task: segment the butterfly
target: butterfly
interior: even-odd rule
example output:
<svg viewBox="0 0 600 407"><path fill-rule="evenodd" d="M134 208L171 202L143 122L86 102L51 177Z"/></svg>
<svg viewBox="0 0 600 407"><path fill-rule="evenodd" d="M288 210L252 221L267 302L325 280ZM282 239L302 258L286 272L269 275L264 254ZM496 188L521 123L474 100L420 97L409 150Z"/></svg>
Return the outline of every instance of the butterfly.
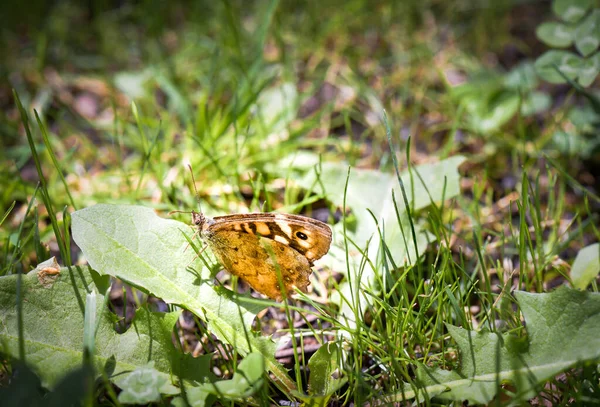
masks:
<svg viewBox="0 0 600 407"><path fill-rule="evenodd" d="M275 213L256 213L227 215L210 218L198 212L192 211L192 224L197 228L197 232L226 270L243 279L255 290L277 301L294 293L294 286L306 293L312 264L328 252L333 237L329 225L305 216Z"/></svg>

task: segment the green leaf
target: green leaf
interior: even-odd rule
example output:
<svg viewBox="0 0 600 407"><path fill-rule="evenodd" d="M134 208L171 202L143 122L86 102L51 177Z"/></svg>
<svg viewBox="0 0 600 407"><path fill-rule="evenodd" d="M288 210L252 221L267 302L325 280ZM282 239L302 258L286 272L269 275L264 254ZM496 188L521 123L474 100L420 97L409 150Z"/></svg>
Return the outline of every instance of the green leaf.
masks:
<svg viewBox="0 0 600 407"><path fill-rule="evenodd" d="M552 8L555 15L565 21L573 23L579 21L593 4L593 0L554 0L552 4Z"/></svg>
<svg viewBox="0 0 600 407"><path fill-rule="evenodd" d="M584 59L581 66L578 81L584 88L592 84L600 71L600 52L594 55L594 56Z"/></svg>
<svg viewBox="0 0 600 407"><path fill-rule="evenodd" d="M533 63L528 61L518 65L505 75L503 81L504 86L510 89L515 90L521 93L526 93L535 90L539 84L539 80ZM476 93L476 87L472 90Z"/></svg>
<svg viewBox="0 0 600 407"><path fill-rule="evenodd" d="M514 402L524 401L534 396L543 382L580 363L597 360L600 356L600 294L574 290L564 286L551 293L537 294L517 291L516 296L525 321L527 336L522 338L509 334L501 335L486 331L477 332L465 330L459 327L447 326L460 351L461 368L457 371L431 368L423 365L419 366L416 373L419 389L417 393L409 386L405 386L405 391L389 398L395 400L416 398L421 401L434 396L443 400L466 401L476 404L486 404L496 397L501 384L509 380L516 388Z"/></svg>
<svg viewBox="0 0 600 407"><path fill-rule="evenodd" d="M568 155L585 157L590 150L590 142L580 133L574 129L569 133L559 129L552 134L552 142L551 147L563 154Z"/></svg>
<svg viewBox="0 0 600 407"><path fill-rule="evenodd" d="M242 400L251 396L257 392L264 385L264 380L263 375L265 370L264 359L262 355L258 353L250 353L239 365L231 380L224 380L211 383L205 383L195 388L193 395L194 400L200 399L201 400L205 399L208 394L216 395L219 399ZM193 405L198 403L192 403Z"/></svg>
<svg viewBox="0 0 600 407"><path fill-rule="evenodd" d="M94 373L88 365L82 365L68 372L62 377L53 390L45 393L41 385L39 378L31 368L18 362L14 361L12 364L12 369L13 375L7 387L0 387L0 399L3 405L9 406L50 407L55 407L77 405L83 405L86 396L89 392L94 379Z"/></svg>
<svg viewBox="0 0 600 407"><path fill-rule="evenodd" d="M186 250L188 242L184 235L193 233L190 226L174 220L159 218L150 208L121 205L95 205L72 214L73 238L95 270L103 274L110 274L170 303L183 306L208 323L209 329L223 341L232 345L240 353L247 354L253 349L259 350L264 356L268 367L287 388L295 388L286 371L274 358L275 343L267 338L255 336L251 331L251 325L258 311L264 308L224 290L217 292L214 288L209 270L201 266L193 250Z"/></svg>
<svg viewBox="0 0 600 407"><path fill-rule="evenodd" d="M147 365L139 367L129 374L126 378L119 383L122 390L118 397L119 402L126 404L145 404L158 401L162 398L160 390L167 382L167 378L162 375L158 371L154 369L154 362L150 361Z"/></svg>
<svg viewBox="0 0 600 407"><path fill-rule="evenodd" d="M557 72L557 68L566 76L571 79L575 79L579 75L582 64L582 59L578 56L571 52L554 50L552 50L545 53L536 60L535 66L539 76L546 81L557 84L566 82L564 78Z"/></svg>
<svg viewBox="0 0 600 407"><path fill-rule="evenodd" d="M577 28L575 32L575 46L584 57L588 56L597 50L600 43L600 9L596 9L591 13L589 14Z"/></svg>
<svg viewBox="0 0 600 407"><path fill-rule="evenodd" d="M473 131L484 134L494 132L510 121L523 105L527 103L527 99L533 90L537 87L538 78L532 63L523 63L515 68L505 75L494 73L483 75L468 83L452 88L452 96L466 109L468 123Z"/></svg>
<svg viewBox="0 0 600 407"><path fill-rule="evenodd" d="M309 361L309 369L311 373L309 379L309 396L313 397L321 397L324 405L326 405L329 398L342 386L348 381L345 377L341 379L338 377L334 378L334 373L342 374L339 370L339 361L343 358L341 354L342 350L337 343L329 342L321 346L317 352L313 355Z"/></svg>
<svg viewBox="0 0 600 407"><path fill-rule="evenodd" d="M381 235L396 265L400 267L417 261L417 253L423 253L427 245L432 239L421 225L415 224L416 248L412 235L397 176L372 170L363 170L352 168L349 175L349 181L346 195L346 204L358 221L354 230L348 230L350 239L361 249L366 249L376 264L383 261ZM458 166L465 160L460 155L436 163L411 167L411 172L405 171L401 175L406 191L409 204L415 211L425 208L433 202L440 203L444 199L451 199L460 193ZM342 302L342 298L358 298L363 307L367 301L364 295L356 295L356 290L366 287L375 288L376 277L372 268L368 267L359 273L359 265L363 256L350 245L350 266L347 268L344 247L343 226L341 222L334 227L334 242L328 256L318 261L340 271L349 269L350 274L344 282L339 285L339 292L334 294L332 301L341 304L341 313L347 320L349 327L353 324L354 315L347 300ZM306 189L313 189L315 185L322 185L328 199L336 206L342 207L348 167L342 163L323 163L320 167L318 179L314 172L309 172L296 178L297 183ZM279 162L280 168L288 168L291 158ZM310 161L307 156L303 154L303 164L308 168ZM392 197L393 190L398 208L398 217ZM312 164L318 163L318 157L313 156ZM360 284L349 285L349 281L360 281Z"/></svg>
<svg viewBox="0 0 600 407"><path fill-rule="evenodd" d="M562 48L569 47L573 42L575 30L572 26L556 22L547 22L538 26L536 30L536 34L539 39L546 44L553 47Z"/></svg>
<svg viewBox="0 0 600 407"><path fill-rule="evenodd" d="M358 223L356 230L352 232L352 238L359 247L365 247L370 240L368 251L373 254L379 252L380 242L377 237L378 229L369 211L375 215L380 227L385 225L384 239L387 245L393 248L393 259L401 266L412 256L414 262L414 247L411 240L405 245L397 218L392 197L393 189L400 214L405 212L398 180L395 175L373 170L366 170L351 168L346 203L356 216ZM460 193L458 167L464 161L464 157L456 156L436 163L412 167L412 175L407 170L401 174L406 190L409 203L414 210L419 210L429 206L432 202L440 203L442 198L449 199ZM322 163L319 179L319 183L327 193L326 198L339 207L343 206L344 189L349 167L343 163ZM313 172L308 172L302 177L297 178L297 183L308 190L317 185L317 175ZM427 243L427 236L417 229L420 253ZM336 236L336 243L343 248L343 236L340 232ZM405 233L409 233L409 225L407 219L403 219L403 226ZM281 164L286 168L285 159Z"/></svg>
<svg viewBox="0 0 600 407"><path fill-rule="evenodd" d="M546 111L549 109L552 103L552 98L548 94L541 92L532 92L523 99L521 106L521 114L526 117Z"/></svg>
<svg viewBox="0 0 600 407"><path fill-rule="evenodd" d="M471 115L470 122L473 128L480 133L488 133L496 130L509 121L517 112L521 103L521 96L517 93L513 91L501 91L489 99L486 104L481 104L475 109L470 111Z"/></svg>
<svg viewBox="0 0 600 407"><path fill-rule="evenodd" d="M174 407L200 407L209 406L213 404L215 398L212 394L208 393L204 387L192 387L186 389L186 398L184 401L183 397L178 397L174 398L171 404Z"/></svg>
<svg viewBox="0 0 600 407"><path fill-rule="evenodd" d="M590 104L586 104L581 106L573 106L568 113L568 119L572 124L574 126L582 133L590 133L595 134L595 127L600 121L600 112L596 112ZM600 54L597 55L600 57Z"/></svg>
<svg viewBox="0 0 600 407"><path fill-rule="evenodd" d="M83 300L88 292L97 290L93 281L103 281L88 273L87 269L76 271L71 275L68 269L63 269L50 288L39 282L38 270L34 270L23 277L21 286L26 362L34 368L39 375L45 387L53 388L65 372L80 367L84 353L84 309ZM125 380L130 372L153 359L157 370L170 381L171 365L181 356L171 342L172 329L180 313L152 313L145 309L138 310L128 331L119 335L114 328L114 315L107 311L104 304L105 292L97 292L96 311L99 321L96 330L94 361L97 372L103 371L118 384L120 380ZM16 275L0 277L0 349L5 353L14 357L18 355L18 334L16 308Z"/></svg>
<svg viewBox="0 0 600 407"><path fill-rule="evenodd" d="M295 397L303 401L303 406L318 407L326 407L331 396L347 382L347 378L334 377L334 375L341 375L340 366L340 361L344 356L340 353L343 351L337 343L333 342L329 342L322 345L310 359L308 364L310 374L308 388L308 395L300 392L294 392Z"/></svg>
<svg viewBox="0 0 600 407"><path fill-rule="evenodd" d="M43 406L42 401L44 394L40 379L30 367L15 360L12 364L13 377L10 378L10 381L6 387L0 387L0 399L9 406Z"/></svg>
<svg viewBox="0 0 600 407"><path fill-rule="evenodd" d="M582 290L586 289L591 282L597 277L600 272L600 243L595 243L580 250L571 268L571 277L574 287Z"/></svg>

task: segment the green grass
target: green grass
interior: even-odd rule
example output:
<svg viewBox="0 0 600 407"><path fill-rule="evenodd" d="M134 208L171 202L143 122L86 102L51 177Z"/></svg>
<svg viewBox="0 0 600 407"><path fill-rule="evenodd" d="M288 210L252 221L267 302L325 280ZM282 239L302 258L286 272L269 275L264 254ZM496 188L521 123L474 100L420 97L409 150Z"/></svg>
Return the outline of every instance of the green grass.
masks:
<svg viewBox="0 0 600 407"><path fill-rule="evenodd" d="M568 343L554 351L529 341L529 334L548 328L526 311L534 307L516 291L551 294L557 286L570 283L570 267L581 248L599 240L596 154L558 148L556 130L587 139L596 114L581 93L551 89L531 77L530 67L501 53L510 43L531 59L540 45L526 36L515 37L511 17L525 16L518 29L532 33L545 16L528 14L528 4L507 1L474 8L470 2L411 1L396 5L356 0L321 4L266 2L170 3L77 5L70 3L23 12L17 5L5 7L2 40L6 58L0 73L9 85L0 88L2 150L0 164L0 337L0 395L69 398L60 391L64 371L40 368L29 348L31 323L39 317L27 307L50 298L23 274L54 255L64 267L56 287L62 302L52 311L70 310L71 323L47 315L46 323L68 333L86 330L85 340L64 351L81 354L81 398L88 405L122 405L121 390L134 388L108 371L86 371L105 356L104 340L122 341L118 360L131 370L149 368L147 376L161 381L165 372L175 388L161 387L162 403L218 399L222 405L262 405L304 401L306 405L389 404L417 396L424 405L457 405L427 380L428 375L452 389L460 387L448 372L487 378L492 394L486 403L505 406L511 400L549 400L554 405L593 402L599 392L596 354L525 387L504 382L519 378L500 364L525 344L546 368L557 353L572 354ZM325 217L334 230L334 247L317 269L309 293L282 304L250 296L246 283L221 272L215 289L225 305L253 315L251 323L234 322L239 315L219 314L208 305L183 315L167 314L179 324L164 328L154 316L133 318L135 308L178 312L180 307L155 300L149 282L134 280L133 289L109 296L106 281L84 266L91 254L80 250L72 239L81 237L76 211L101 203L136 205L154 209L164 219L170 210L199 210L187 165L192 166L202 211L210 215L273 210ZM134 261L118 269L101 262L97 271L132 282L130 271L148 265L162 272L150 259L138 253ZM146 347L132 332L154 331L155 370L126 349ZM497 344L497 353L473 346L474 371L454 327L481 332L470 341ZM220 271L208 252L189 270L201 280ZM117 245L138 237L136 218L115 218L132 225L131 234L110 235ZM29 362L35 372L16 382L17 358ZM275 351L267 336L288 337L292 344ZM564 298L539 297L550 303L539 312L568 304ZM164 251L165 266L180 258L194 254ZM185 296L198 288L193 282L176 280ZM116 337L101 328L112 324L130 333ZM265 365L240 365L257 352ZM237 343L219 332L237 326ZM16 319L16 352L7 339ZM100 297L93 306L84 303L92 290ZM45 346L61 339L50 334L39 341ZM40 379L55 392L39 392ZM221 383L210 388L200 385L206 379ZM463 399L478 400L472 388ZM174 333L176 347L165 351ZM597 278L588 286L597 295ZM586 312L575 308L572 320ZM173 217L189 224L186 214ZM246 394L226 392L245 388ZM573 120L573 111L586 113ZM534 112L522 110L530 102Z"/></svg>

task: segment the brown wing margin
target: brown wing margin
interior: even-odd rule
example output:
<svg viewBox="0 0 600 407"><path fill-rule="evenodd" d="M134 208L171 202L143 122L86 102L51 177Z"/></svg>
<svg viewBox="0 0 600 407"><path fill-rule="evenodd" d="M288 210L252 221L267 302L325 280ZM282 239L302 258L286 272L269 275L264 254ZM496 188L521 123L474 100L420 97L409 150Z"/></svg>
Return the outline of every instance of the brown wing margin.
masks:
<svg viewBox="0 0 600 407"><path fill-rule="evenodd" d="M299 240L289 242L289 246L307 257L311 263L326 254L329 249L332 237L331 228L326 224L320 221L304 216L274 213L251 213L247 214L235 214L215 217L210 229L213 233L219 230L233 230L255 234L270 239L275 240L275 235L279 234L286 236L281 229L278 222L284 221L289 224L293 235L307 229L311 230L316 229L320 236L320 239L316 239L309 243L309 247L300 244ZM256 227L261 223L268 225L271 233L260 233L260 227Z"/></svg>

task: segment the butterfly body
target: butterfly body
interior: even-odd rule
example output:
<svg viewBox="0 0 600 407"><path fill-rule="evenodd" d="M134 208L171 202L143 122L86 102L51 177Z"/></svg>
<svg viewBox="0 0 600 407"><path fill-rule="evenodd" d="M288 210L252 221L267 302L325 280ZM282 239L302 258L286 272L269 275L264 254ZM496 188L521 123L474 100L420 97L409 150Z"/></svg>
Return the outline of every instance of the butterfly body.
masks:
<svg viewBox="0 0 600 407"><path fill-rule="evenodd" d="M247 281L255 290L279 301L283 296L292 294L295 286L305 293L313 262L328 253L331 241L331 229L324 223L304 216L274 213L257 213L228 215L209 218L198 212L192 212L192 221L199 231L202 240L206 242L225 269Z"/></svg>

